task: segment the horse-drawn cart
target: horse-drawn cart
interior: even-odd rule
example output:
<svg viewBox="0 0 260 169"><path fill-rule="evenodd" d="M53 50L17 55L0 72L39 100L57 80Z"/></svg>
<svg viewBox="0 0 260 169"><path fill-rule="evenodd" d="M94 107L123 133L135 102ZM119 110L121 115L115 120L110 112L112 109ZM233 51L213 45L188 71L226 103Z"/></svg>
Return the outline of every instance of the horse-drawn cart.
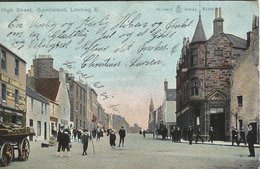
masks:
<svg viewBox="0 0 260 169"><path fill-rule="evenodd" d="M27 137L35 135L33 128L27 127L21 127L17 125L13 124L9 123L11 124L0 124L0 165L5 166L9 165L14 158L15 154L14 150L18 150L18 159L25 161L28 159L30 151L30 145L28 140Z"/></svg>

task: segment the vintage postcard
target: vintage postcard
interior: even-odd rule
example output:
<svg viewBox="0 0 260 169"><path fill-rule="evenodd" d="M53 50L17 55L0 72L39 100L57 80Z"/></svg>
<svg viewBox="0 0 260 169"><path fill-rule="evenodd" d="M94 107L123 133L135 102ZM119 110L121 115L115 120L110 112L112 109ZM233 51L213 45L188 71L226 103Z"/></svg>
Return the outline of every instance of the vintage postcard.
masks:
<svg viewBox="0 0 260 169"><path fill-rule="evenodd" d="M71 1L57 2L0 2L0 166L8 169L49 168L66 168L128 169L132 168L143 169L174 169L182 168L209 169L238 168L249 169L259 167L260 128L259 45L259 7L257 1L103 1L77 2Z"/></svg>

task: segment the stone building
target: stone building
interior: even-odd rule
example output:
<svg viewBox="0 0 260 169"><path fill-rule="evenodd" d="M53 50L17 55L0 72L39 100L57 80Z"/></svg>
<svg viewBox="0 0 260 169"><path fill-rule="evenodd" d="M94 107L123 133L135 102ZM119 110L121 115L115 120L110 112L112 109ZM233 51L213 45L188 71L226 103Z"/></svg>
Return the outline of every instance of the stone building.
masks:
<svg viewBox="0 0 260 169"><path fill-rule="evenodd" d="M90 112L90 108L89 97L88 97L90 90L89 92L88 86L81 81L75 81L74 76L70 74L66 74L66 78L69 85L69 92L71 108L71 119L70 119L73 123L75 128L77 129L81 128L85 129L89 128L89 127L91 120L90 116L88 115Z"/></svg>
<svg viewBox="0 0 260 169"><path fill-rule="evenodd" d="M26 88L27 100L27 105L26 122L26 126L28 126L33 127L36 135L30 137L30 141L39 140L49 140L50 136L50 131L49 120L50 122L49 115L50 117L49 113L50 109L49 110L50 103L49 105L49 100L38 93L32 89L28 87Z"/></svg>
<svg viewBox="0 0 260 169"><path fill-rule="evenodd" d="M224 26L224 20L221 15L221 8L215 8L215 18L213 22L213 34L207 41L202 24L201 14L199 18L191 43L188 38L184 38L183 43L182 53L178 63L177 64L177 74L176 79L177 87L176 91L177 107L176 113L177 117L177 125L183 128L190 126L196 128L200 127L204 136L206 136L211 125L215 130L217 140L230 140L230 120L233 115L230 111L230 104L231 94L230 90L231 82L231 77L233 68L243 57L247 47L247 41L232 34L224 33L223 24Z"/></svg>
<svg viewBox="0 0 260 169"><path fill-rule="evenodd" d="M8 123L10 122L25 126L26 106L26 62L21 58L14 53L3 45L0 43L0 64L1 62L0 69L0 92L1 90L0 99L0 120Z"/></svg>
<svg viewBox="0 0 260 169"><path fill-rule="evenodd" d="M50 104L50 130L54 133L61 125L66 128L70 128L70 104L69 100L68 89L65 76L65 72L62 68L58 71L53 68L53 59L48 55L40 55L39 58L33 60L33 64L28 72L27 81L27 86L31 87L34 90L41 95L45 97L49 100Z"/></svg>
<svg viewBox="0 0 260 169"><path fill-rule="evenodd" d="M235 127L239 130L243 127L247 133L247 125L252 123L253 130L257 136L254 141L259 143L259 121L260 123L259 114L259 103L260 99L259 94L259 17L254 16L252 24L252 31L247 33L248 37L248 48L246 52L245 56L234 69L232 77L231 90L231 112L232 116L230 117L231 125Z"/></svg>
<svg viewBox="0 0 260 169"><path fill-rule="evenodd" d="M164 97L162 107L163 117L163 121L164 123L168 129L172 129L176 124L176 89L169 89L168 86L168 81L165 80L164 83ZM171 131L169 130L168 130L169 132Z"/></svg>

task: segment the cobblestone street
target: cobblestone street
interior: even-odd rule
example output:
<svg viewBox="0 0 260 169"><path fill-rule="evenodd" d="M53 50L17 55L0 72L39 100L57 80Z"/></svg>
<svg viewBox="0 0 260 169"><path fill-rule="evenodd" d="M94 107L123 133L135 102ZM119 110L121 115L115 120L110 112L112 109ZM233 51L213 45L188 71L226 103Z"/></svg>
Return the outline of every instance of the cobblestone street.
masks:
<svg viewBox="0 0 260 169"><path fill-rule="evenodd" d="M227 146L228 143L221 142L217 142L213 146L209 143L188 145L188 143L174 143L170 141L165 141L154 139L149 135L145 138L138 134L127 134L124 147L117 147L113 151L108 142L108 137L105 135L100 142L93 140L96 154L93 153L92 141L89 143L88 154L87 156L82 156L82 146L80 143L72 141L71 157L69 159L66 152L63 158L56 157L56 151L57 147L41 148L40 143L38 142L31 142L31 151L29 160L24 162L16 161L11 162L11 165L4 168L9 169L26 169L30 168L35 169L63 169L89 168L102 169L100 168L109 169L128 169L132 168L143 169L177 169L181 168L185 169L189 168L198 169L228 169L232 168L237 169L249 169L256 168L258 162L259 152L259 148L256 148L256 157L254 158L247 157L248 153L248 147ZM116 142L118 143L119 139L117 138Z"/></svg>

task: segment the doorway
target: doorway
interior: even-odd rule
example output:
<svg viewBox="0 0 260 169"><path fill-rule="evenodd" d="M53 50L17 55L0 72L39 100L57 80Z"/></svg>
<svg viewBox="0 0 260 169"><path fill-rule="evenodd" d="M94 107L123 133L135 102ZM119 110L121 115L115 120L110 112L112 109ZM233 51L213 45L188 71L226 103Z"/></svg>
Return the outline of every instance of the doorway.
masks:
<svg viewBox="0 0 260 169"><path fill-rule="evenodd" d="M210 117L210 126L212 126L214 130L215 134L215 135L214 139L216 140L220 140L225 141L225 113L217 113L215 114L211 114Z"/></svg>
<svg viewBox="0 0 260 169"><path fill-rule="evenodd" d="M257 142L257 123L255 122L251 122L253 123L250 123L252 127L253 135L255 136L254 141L255 145Z"/></svg>

